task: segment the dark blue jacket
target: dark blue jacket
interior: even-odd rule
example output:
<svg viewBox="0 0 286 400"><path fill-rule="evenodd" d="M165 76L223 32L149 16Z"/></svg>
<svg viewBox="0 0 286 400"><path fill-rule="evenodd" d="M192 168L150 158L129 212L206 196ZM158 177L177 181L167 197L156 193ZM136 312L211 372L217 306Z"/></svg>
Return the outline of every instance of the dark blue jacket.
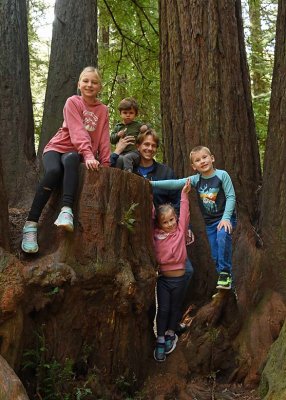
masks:
<svg viewBox="0 0 286 400"><path fill-rule="evenodd" d="M156 207L162 204L171 203L175 208L177 213L179 213L180 203L180 196L181 190L169 190L157 188L153 188L153 200L155 207ZM151 171L147 174L146 178L154 181L172 179L176 179L174 172L170 167L164 164L156 162L157 161L153 160L153 167ZM110 159L111 167L115 166L118 155L112 152ZM138 174L142 176L138 170L139 167L135 167L133 172Z"/></svg>

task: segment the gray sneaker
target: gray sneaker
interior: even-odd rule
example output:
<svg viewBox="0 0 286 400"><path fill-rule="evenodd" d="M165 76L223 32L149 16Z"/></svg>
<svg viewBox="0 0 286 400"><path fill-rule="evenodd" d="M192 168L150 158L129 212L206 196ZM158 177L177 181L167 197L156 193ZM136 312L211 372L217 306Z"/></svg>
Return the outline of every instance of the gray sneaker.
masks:
<svg viewBox="0 0 286 400"><path fill-rule="evenodd" d="M69 209L62 209L57 219L54 223L56 226L61 227L70 232L72 232L74 231L73 218L73 214L71 210Z"/></svg>

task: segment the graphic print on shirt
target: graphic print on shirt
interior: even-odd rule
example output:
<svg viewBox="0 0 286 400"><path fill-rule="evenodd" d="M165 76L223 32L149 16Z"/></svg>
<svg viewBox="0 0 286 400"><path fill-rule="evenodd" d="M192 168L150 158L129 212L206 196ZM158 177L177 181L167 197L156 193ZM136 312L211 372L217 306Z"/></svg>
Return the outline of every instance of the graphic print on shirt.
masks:
<svg viewBox="0 0 286 400"><path fill-rule="evenodd" d="M216 201L218 193L218 188L211 188L207 186L207 184L198 188L198 192L201 200L207 212L211 214L217 212L217 206Z"/></svg>
<svg viewBox="0 0 286 400"><path fill-rule="evenodd" d="M95 131L97 125L98 117L94 113L90 111L84 110L83 113L83 124L86 130L90 132L93 131Z"/></svg>

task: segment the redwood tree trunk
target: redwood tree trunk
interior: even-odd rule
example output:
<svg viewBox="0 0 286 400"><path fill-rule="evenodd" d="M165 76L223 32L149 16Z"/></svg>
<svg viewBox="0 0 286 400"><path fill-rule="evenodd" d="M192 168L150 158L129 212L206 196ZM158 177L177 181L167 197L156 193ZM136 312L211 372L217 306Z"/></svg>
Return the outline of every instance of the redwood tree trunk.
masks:
<svg viewBox="0 0 286 400"><path fill-rule="evenodd" d="M3 180L3 175L2 171L1 158L0 160L0 202L1 206L0 221L0 247L2 247L7 250L8 250L9 246L9 234L8 215L8 205L7 200L6 193Z"/></svg>
<svg viewBox="0 0 286 400"><path fill-rule="evenodd" d="M96 385L90 382L94 394L99 398L116 398L116 382L120 380L130 384L130 390L136 391L136 385L141 385L148 371L153 349L152 319L148 317L149 308L154 301L156 275L151 230L151 206L150 185L146 179L112 168L102 168L99 172L86 170L82 165L81 187L78 194L75 212L75 232L69 233L60 230L53 224L60 208L59 193L54 193L39 223L39 253L31 255L23 254L23 264L10 254L3 253L0 275L0 322L1 354L18 372L21 359L21 351L31 349L31 362L36 351L40 351L36 340L40 336L45 343L43 358L22 371L21 378L29 390L30 399L35 396L32 383L41 377L34 372L37 363L39 368L43 367L43 362L49 364L55 359L63 364L69 359L78 377L77 387L89 377L83 374L96 372ZM104 392L110 385L113 389L112 395ZM27 367L29 360L26 355L23 364Z"/></svg>
<svg viewBox="0 0 286 400"><path fill-rule="evenodd" d="M204 145L211 148L216 160L216 167L226 169L231 176L235 187L240 221L245 221L245 229L250 229L257 217L256 211L257 203L256 193L261 183L260 164L251 102L250 83L246 60L240 3L228 0L210 1L181 0L175 1L160 0L161 56L161 91L163 136L167 162L174 167L179 176L186 176L192 172L190 165L189 154L192 147L198 145ZM204 250L209 246L202 239L204 231L195 202L191 202L191 216L196 236L196 240L191 257L196 267L194 295L206 297L214 285L214 267L210 260L209 253Z"/></svg>
<svg viewBox="0 0 286 400"><path fill-rule="evenodd" d="M264 168L260 226L262 234L262 239L266 249L271 250L265 252L265 256L264 267L267 274L266 278L268 283L281 292L286 300L286 276L283 271L286 265L286 216L285 212L286 206L286 138L285 134L286 130L286 63L285 52L286 40L285 36L286 24L286 3L280 0L279 5L276 34L276 38L275 61L273 75L270 108L270 112L268 134L266 147Z"/></svg>
<svg viewBox="0 0 286 400"><path fill-rule="evenodd" d="M83 68L90 65L97 66L97 4L96 0L57 0L55 6L55 19L53 25L53 34L52 39L50 63L44 109L42 130L39 149L39 155L41 156L43 148L52 136L57 132L63 121L63 107L68 97L76 93L79 75Z"/></svg>
<svg viewBox="0 0 286 400"><path fill-rule="evenodd" d="M29 71L29 57L27 31L27 25L26 2L14 0L2 0L0 7L0 17L1 21L0 30L0 35L1 39L0 44L1 63L0 70L1 77L0 84L1 101L0 114L0 152L2 161L3 173L3 180L10 206L23 206L29 203L34 187L36 175L34 165L35 158L34 141L34 129Z"/></svg>

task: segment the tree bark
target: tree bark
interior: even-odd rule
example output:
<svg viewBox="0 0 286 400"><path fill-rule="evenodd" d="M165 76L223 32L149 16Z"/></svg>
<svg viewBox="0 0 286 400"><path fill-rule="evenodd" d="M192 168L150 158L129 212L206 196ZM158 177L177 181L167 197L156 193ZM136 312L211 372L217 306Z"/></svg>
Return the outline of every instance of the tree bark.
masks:
<svg viewBox="0 0 286 400"><path fill-rule="evenodd" d="M250 230L257 218L257 191L261 183L260 163L251 103L250 82L246 60L240 3L236 1L221 0L217 2L189 0L174 1L160 0L161 60L161 92L163 137L167 162L173 167L179 176L186 176L192 173L190 165L189 154L192 147L198 145L204 145L210 148L215 157L215 167L228 170L236 190L238 210L241 221L244 220ZM193 249L192 259L198 267L195 276L195 283L200 286L199 294L196 290L193 294L204 297L213 290L214 278L214 266L210 260L209 253L204 250L209 246L201 238L205 235L198 209L194 200L191 204L191 219L194 226L197 244Z"/></svg>
<svg viewBox="0 0 286 400"><path fill-rule="evenodd" d="M26 391L23 386L19 379L15 373L5 360L4 358L0 356L0 398L7 400L29 400Z"/></svg>
<svg viewBox="0 0 286 400"><path fill-rule="evenodd" d="M50 62L44 108L42 131L40 140L39 153L41 156L43 148L52 136L57 132L63 121L63 107L68 97L76 93L79 74L85 67L90 65L97 66L97 2L94 0L85 0L81 1L73 0L57 0L55 6L55 19L53 25L53 34L52 38Z"/></svg>
<svg viewBox="0 0 286 400"><path fill-rule="evenodd" d="M40 362L48 364L54 359L63 364L67 358L80 376L80 364L85 370L96 371L102 389L95 387L94 392L98 397L113 398L107 394L103 395L105 389L111 386L116 391L115 382L120 379L131 383L134 390L141 384L147 373L153 346L152 319L148 317L149 309L154 300L156 274L151 229L151 194L149 182L137 175L110 168L102 168L99 172L88 171L82 165L80 186L75 211L75 233L64 232L55 227L54 222L60 208L59 193L54 193L39 223L39 254L23 255L23 264L10 255L2 253L2 269L0 273L0 319L1 353L17 371L20 365L22 349L38 351L35 331L44 339L46 349ZM27 384L35 380L35 372L27 369L21 372L21 380Z"/></svg>
<svg viewBox="0 0 286 400"><path fill-rule="evenodd" d="M7 250L9 249L9 235L8 214L8 204L3 179L3 175L1 161L1 157L0 160L0 202L1 206L0 221L0 247L2 247Z"/></svg>
<svg viewBox="0 0 286 400"><path fill-rule="evenodd" d="M286 276L283 272L286 264L286 217L285 213L286 205L286 165L285 161L286 153L286 140L285 136L286 128L286 67L285 51L286 41L285 37L286 21L286 3L280 0L279 5L277 22L276 37L275 59L272 84L272 90L270 106L270 113L265 158L263 181L263 189L261 209L260 228L265 249L271 249L271 252L266 251L264 265L268 284L279 290L286 301Z"/></svg>
<svg viewBox="0 0 286 400"><path fill-rule="evenodd" d="M285 258L285 233L286 229L285 208L285 105L285 4L280 0L277 33L276 58L272 90L271 111L265 161L265 168L262 191L257 141L251 104L249 76L246 61L241 16L240 1L170 1L160 0L161 23L161 87L163 134L167 161L174 166L179 176L191 173L188 157L189 151L193 146L201 144L208 146L215 155L217 167L225 169L230 173L236 190L239 221L235 234L233 261L235 284L238 297L237 310L233 315L237 319L243 315L238 333L231 327L225 331L228 322L226 312L230 306L229 302L214 304L197 314L195 324L191 325L190 340L194 347L199 346L206 337L211 346L210 329L227 338L225 352L238 361L229 378L255 385L259 382L261 368L272 343L278 336L285 317ZM195 269L195 276L193 280L191 299L206 301L209 297L209 288L215 277L210 273L215 269L211 263L207 264L206 249L200 237L204 231L196 215L198 211L191 201L191 208L195 210L191 216L197 241L191 254ZM192 361L191 370L197 372L209 365L209 353L204 360ZM209 328L205 325L205 314L210 318L210 312L218 316ZM198 282L200 286L200 294L194 289ZM223 365L214 367L223 371ZM198 326L203 327L198 335Z"/></svg>
<svg viewBox="0 0 286 400"><path fill-rule="evenodd" d="M0 70L1 74L0 87L1 98L0 117L0 151L2 162L4 187L5 185L9 205L14 206L24 206L29 203L34 190L36 175L35 170L34 129L29 71L29 57L27 31L27 25L26 2L14 0L2 0L0 8L0 17L1 21L0 32L1 41L0 42L1 63Z"/></svg>

